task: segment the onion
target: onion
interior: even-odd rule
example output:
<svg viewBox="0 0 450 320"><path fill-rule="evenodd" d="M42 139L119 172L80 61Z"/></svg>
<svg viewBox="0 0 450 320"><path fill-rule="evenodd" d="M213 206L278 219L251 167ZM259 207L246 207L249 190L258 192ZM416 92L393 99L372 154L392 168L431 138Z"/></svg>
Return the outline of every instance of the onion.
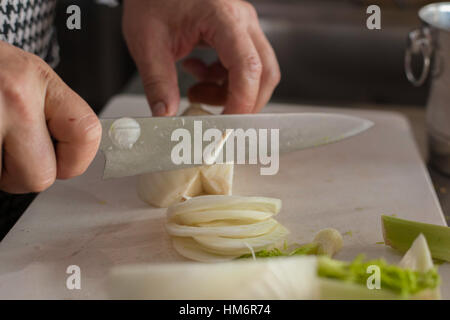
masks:
<svg viewBox="0 0 450 320"><path fill-rule="evenodd" d="M227 261L232 260L238 257L237 255L220 255L204 251L197 242L190 238L174 237L172 241L173 246L176 251L182 256L188 259L201 262L210 263L224 262Z"/></svg>
<svg viewBox="0 0 450 320"><path fill-rule="evenodd" d="M203 235L212 236L218 236L236 238L256 237L268 233L275 228L278 223L275 219L269 219L264 221L251 224L236 225L230 224L231 225L205 227L197 226L188 226L182 225L172 222L166 223L166 229L169 234L173 236L184 237L199 236Z"/></svg>
<svg viewBox="0 0 450 320"><path fill-rule="evenodd" d="M193 236L194 240L198 242L204 250L212 253L229 255L233 254L240 255L250 253L249 246L255 251L258 251L278 244L289 233L287 229L278 223L272 231L261 236L244 238L239 239L233 238L228 238L216 236Z"/></svg>
<svg viewBox="0 0 450 320"><path fill-rule="evenodd" d="M239 221L244 224L253 222L266 220L274 215L273 213L250 210L213 210L209 211L190 212L177 215L173 216L175 221L185 225L196 225L204 223L208 223L216 221L227 220Z"/></svg>
<svg viewBox="0 0 450 320"><path fill-rule="evenodd" d="M200 196L193 198L188 201L176 204L168 208L167 215L171 217L190 212L194 212L214 210L249 210L267 212L275 214L279 212L281 208L281 200L273 198L261 197L248 197L240 196L218 195L208 195L204 196Z"/></svg>

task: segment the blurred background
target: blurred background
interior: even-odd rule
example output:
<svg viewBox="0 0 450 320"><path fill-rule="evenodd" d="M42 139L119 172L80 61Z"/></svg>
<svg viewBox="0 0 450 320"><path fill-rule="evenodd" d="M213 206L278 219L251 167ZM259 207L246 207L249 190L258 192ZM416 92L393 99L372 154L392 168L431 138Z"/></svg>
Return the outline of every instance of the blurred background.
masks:
<svg viewBox="0 0 450 320"><path fill-rule="evenodd" d="M279 59L283 78L272 99L277 101L301 103L346 106L356 103L425 105L429 85L415 88L408 82L404 74L403 60L408 32L420 25L417 12L420 7L432 1L414 0L386 0L382 1L348 0L344 1L324 0L252 0L260 16L260 22ZM142 92L133 63L128 54L121 35L121 9L98 5L93 1L81 1L82 30L68 30L65 26L67 5L73 4L73 0L60 0L57 21L62 60L57 70L64 80L79 93L98 111L112 95L121 91L128 83L127 92ZM382 10L382 30L367 30L366 25L366 9L369 4L379 4ZM187 89L195 80L183 73L179 67L181 92L184 96ZM193 55L202 57L209 62L217 58L212 50L195 50Z"/></svg>

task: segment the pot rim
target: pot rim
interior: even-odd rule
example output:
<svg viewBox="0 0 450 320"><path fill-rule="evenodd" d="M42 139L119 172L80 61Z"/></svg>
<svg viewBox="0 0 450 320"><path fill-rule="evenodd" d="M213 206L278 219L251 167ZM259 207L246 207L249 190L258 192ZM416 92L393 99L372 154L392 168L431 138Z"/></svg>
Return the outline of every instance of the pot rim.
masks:
<svg viewBox="0 0 450 320"><path fill-rule="evenodd" d="M437 12L447 12L448 15L450 15L450 2L435 2L437 3L432 3L425 6L420 9L418 14L420 19L424 22L433 27L437 29L449 32L450 30L450 23L448 24L444 24L443 22L439 23L439 21L435 21L435 18L434 20L430 17L430 13Z"/></svg>

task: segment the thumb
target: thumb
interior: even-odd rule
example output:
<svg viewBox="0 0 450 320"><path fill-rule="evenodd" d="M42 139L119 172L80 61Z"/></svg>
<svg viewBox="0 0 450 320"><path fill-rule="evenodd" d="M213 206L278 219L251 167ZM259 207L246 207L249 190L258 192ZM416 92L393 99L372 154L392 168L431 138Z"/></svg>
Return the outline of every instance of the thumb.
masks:
<svg viewBox="0 0 450 320"><path fill-rule="evenodd" d="M57 170L57 178L64 179L80 175L85 171L93 159L97 151L101 137L101 125L96 115L86 102L66 85L55 73L48 82L45 103L45 114L47 122L47 126L53 138L56 142Z"/></svg>
<svg viewBox="0 0 450 320"><path fill-rule="evenodd" d="M156 39L145 49L145 54L135 61L136 62L142 81L148 102L152 111L153 116L173 116L177 114L180 99L175 61L173 54L167 44Z"/></svg>

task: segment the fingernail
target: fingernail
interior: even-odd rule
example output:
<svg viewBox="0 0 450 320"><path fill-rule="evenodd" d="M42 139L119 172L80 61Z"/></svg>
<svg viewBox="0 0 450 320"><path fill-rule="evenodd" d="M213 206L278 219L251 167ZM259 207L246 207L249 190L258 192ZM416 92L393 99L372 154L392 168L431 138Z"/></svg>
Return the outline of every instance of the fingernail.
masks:
<svg viewBox="0 0 450 320"><path fill-rule="evenodd" d="M157 102L151 106L152 114L154 116L164 116L166 113L166 106L164 102Z"/></svg>

